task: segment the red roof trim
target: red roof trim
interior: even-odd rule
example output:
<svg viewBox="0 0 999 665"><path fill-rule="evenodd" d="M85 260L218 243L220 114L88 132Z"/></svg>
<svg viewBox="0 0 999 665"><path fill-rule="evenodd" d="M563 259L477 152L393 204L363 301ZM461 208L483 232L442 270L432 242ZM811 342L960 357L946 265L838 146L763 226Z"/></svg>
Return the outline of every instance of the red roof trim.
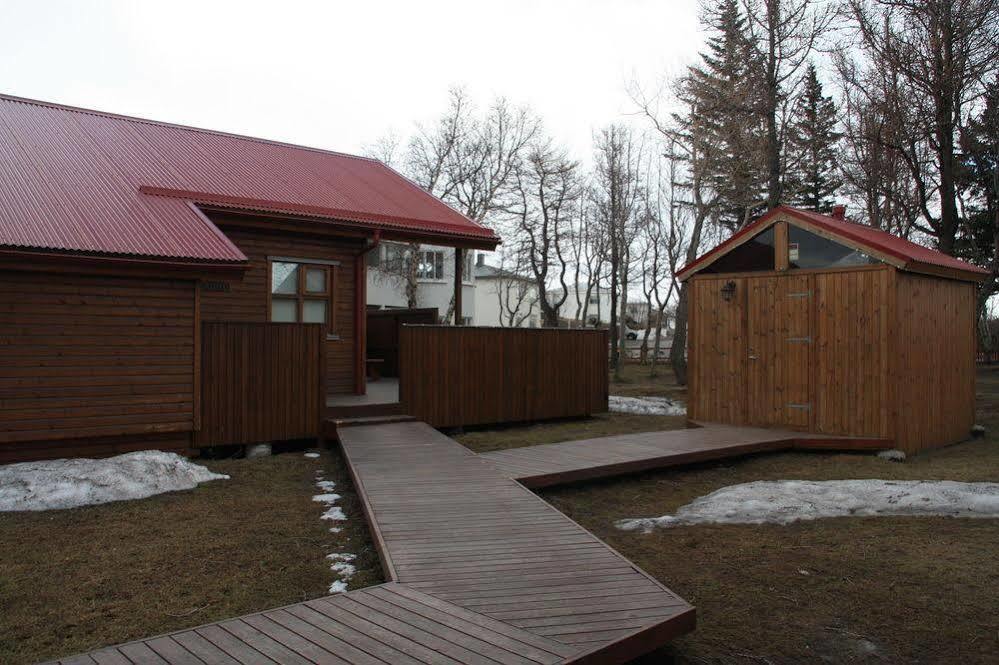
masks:
<svg viewBox="0 0 999 665"><path fill-rule="evenodd" d="M489 228L478 226L482 233L470 233L459 226L441 222L425 223L420 220L416 220L380 214L360 215L353 211L286 202L275 201L149 186L140 186L140 192L149 195L184 199L192 202L249 208L256 210L286 213L295 213L352 222L368 226L381 225L407 230L417 229L424 233L449 237L471 238L499 242L499 238ZM440 228L444 226L447 230L442 232Z"/></svg>
<svg viewBox="0 0 999 665"><path fill-rule="evenodd" d="M880 254L890 256L898 261L897 268L906 269L921 265L930 265L965 273L976 278L989 274L988 271L932 249L918 245L907 240L870 227L861 227L850 221L837 219L821 214L786 206L780 206L770 211L723 242L682 268L678 273L678 279L684 280L729 251L743 239L764 229L778 216L782 214L809 225L813 225L825 231ZM872 241L871 234L885 235L885 242ZM857 227L857 231L850 227Z"/></svg>

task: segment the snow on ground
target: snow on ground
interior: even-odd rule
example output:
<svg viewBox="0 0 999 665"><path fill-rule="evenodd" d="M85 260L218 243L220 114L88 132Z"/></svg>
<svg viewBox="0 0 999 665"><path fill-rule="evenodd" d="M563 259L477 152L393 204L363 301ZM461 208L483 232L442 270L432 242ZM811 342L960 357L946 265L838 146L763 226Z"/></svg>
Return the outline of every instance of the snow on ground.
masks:
<svg viewBox="0 0 999 665"><path fill-rule="evenodd" d="M729 486L702 497L680 508L674 516L629 519L616 522L619 529L649 532L655 528L708 523L737 524L787 523L828 517L901 515L906 516L999 517L999 483L967 483L951 481L889 481L872 479L835 481L760 481Z"/></svg>
<svg viewBox="0 0 999 665"><path fill-rule="evenodd" d="M678 402L667 398L650 396L632 397L609 395L609 411L614 412L647 415L664 415L677 416L686 415L686 408Z"/></svg>
<svg viewBox="0 0 999 665"><path fill-rule="evenodd" d="M356 569L352 562L356 559L356 555L349 553L334 553L326 556L331 562L331 569L341 577L332 583L329 588L329 593L341 593L347 590L347 584L350 578L356 573Z"/></svg>
<svg viewBox="0 0 999 665"><path fill-rule="evenodd" d="M323 504L327 508L319 519L337 522L346 521L347 517L340 506L334 505L342 496L333 492L336 486L334 481L325 480L322 471L316 471L316 479L315 484L322 493L313 496L313 501ZM339 577L329 587L329 594L345 592L348 588L348 580L355 574L356 569L352 562L357 558L353 553L330 553L326 558L331 561L331 570ZM335 526L328 529L332 533L337 533L341 531L341 527ZM316 458L320 457L316 453Z"/></svg>
<svg viewBox="0 0 999 665"><path fill-rule="evenodd" d="M70 508L126 500L143 498L166 492L192 489L200 483L230 477L209 471L206 467L196 464L177 454L158 451L139 451L104 459L66 459L21 463L0 466L0 511L36 511Z"/></svg>

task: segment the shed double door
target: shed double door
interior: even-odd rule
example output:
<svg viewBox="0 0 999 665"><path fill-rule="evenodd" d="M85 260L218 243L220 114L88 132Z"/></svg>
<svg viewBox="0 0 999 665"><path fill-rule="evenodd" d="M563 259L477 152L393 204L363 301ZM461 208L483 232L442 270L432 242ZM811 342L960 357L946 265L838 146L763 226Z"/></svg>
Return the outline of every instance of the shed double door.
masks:
<svg viewBox="0 0 999 665"><path fill-rule="evenodd" d="M747 352L746 365L746 420L752 425L808 430L813 419L811 358L814 341L814 288L812 275L784 275L748 278L746 308Z"/></svg>

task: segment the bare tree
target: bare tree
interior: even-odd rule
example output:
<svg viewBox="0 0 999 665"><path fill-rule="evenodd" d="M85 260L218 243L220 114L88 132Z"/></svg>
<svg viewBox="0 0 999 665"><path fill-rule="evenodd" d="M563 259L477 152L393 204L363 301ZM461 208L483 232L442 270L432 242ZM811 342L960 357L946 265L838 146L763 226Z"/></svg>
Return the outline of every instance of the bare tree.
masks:
<svg viewBox="0 0 999 665"><path fill-rule="evenodd" d="M629 129L618 125L613 125L599 131L595 140L595 171L593 195L597 218L608 239L608 267L610 275L611 307L610 319L611 365L616 378L620 377L621 364L625 349L625 316L627 305L627 293L637 215L642 191L639 170L641 151Z"/></svg>
<svg viewBox="0 0 999 665"><path fill-rule="evenodd" d="M941 251L953 255L961 223L957 187L959 172L957 133L966 117L968 105L980 99L986 82L999 66L999 0L844 0L844 7L868 65L860 70L868 75L846 81L851 86L863 85L873 77L890 75L897 88L897 94L887 100L896 120L904 123L904 129L893 136L886 137L882 147L894 151L905 163L915 186L920 214L916 229L933 237ZM926 155L932 155L931 168L927 168Z"/></svg>
<svg viewBox="0 0 999 665"><path fill-rule="evenodd" d="M579 163L570 160L564 150L555 146L550 139L540 138L532 143L524 159L514 171L514 193L506 211L513 221L513 228L520 253L528 270L534 279L538 294L538 302L544 327L557 327L559 322L559 310L568 298L569 290L566 280L571 258L571 241L573 216L581 194ZM558 286L554 289L547 288L553 283Z"/></svg>
<svg viewBox="0 0 999 665"><path fill-rule="evenodd" d="M496 285L496 296L499 302L500 316L500 326L505 327L521 327L531 319L538 304L539 298L536 281L525 276L525 257L523 251L514 251L512 265L504 257L498 270L498 274L494 281Z"/></svg>
<svg viewBox="0 0 999 665"><path fill-rule="evenodd" d="M402 164L405 174L421 187L458 210L474 221L483 223L502 206L502 199L510 191L513 173L522 158L527 145L538 131L539 121L528 109L513 106L503 98L496 99L484 114L480 115L466 92L461 87L450 90L448 109L432 124L418 126L416 133L409 142ZM407 270L399 276L405 281L407 293L416 293L418 286L416 270ZM390 140L384 139L372 149L384 153L391 148ZM453 296L441 320L452 320L454 312ZM419 256L420 247L415 245L411 249L412 256Z"/></svg>

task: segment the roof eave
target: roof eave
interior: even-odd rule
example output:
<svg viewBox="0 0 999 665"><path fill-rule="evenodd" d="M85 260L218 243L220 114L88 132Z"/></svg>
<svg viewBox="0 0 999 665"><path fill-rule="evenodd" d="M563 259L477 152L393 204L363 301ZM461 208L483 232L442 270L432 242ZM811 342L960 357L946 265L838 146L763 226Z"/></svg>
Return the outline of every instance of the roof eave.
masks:
<svg viewBox="0 0 999 665"><path fill-rule="evenodd" d="M248 262L200 261L171 257L160 257L59 251L50 249L37 249L2 247L0 251L0 267L7 270L133 275L185 279L241 279L249 266Z"/></svg>

